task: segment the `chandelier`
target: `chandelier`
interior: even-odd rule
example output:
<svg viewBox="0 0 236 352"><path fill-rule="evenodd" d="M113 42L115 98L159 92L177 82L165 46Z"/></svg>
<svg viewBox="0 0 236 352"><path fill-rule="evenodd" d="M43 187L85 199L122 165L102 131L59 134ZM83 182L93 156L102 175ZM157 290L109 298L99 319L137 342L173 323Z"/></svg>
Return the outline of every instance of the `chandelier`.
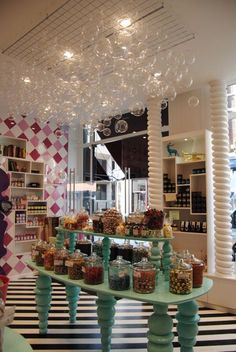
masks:
<svg viewBox="0 0 236 352"><path fill-rule="evenodd" d="M38 67L36 60L31 66L6 56L3 65L1 76L5 101L8 105L10 115L13 116L17 114L34 117L43 122L55 119L59 126L72 126L79 123L89 125L108 135L112 117L117 121L115 127L117 133L123 133L127 130L126 121L122 120L122 114L129 112L136 116L141 116L144 112L148 98L159 98L162 102L162 109L166 108L168 100L174 100L178 92L190 88L193 82L190 72L190 66L194 63L195 59L191 53L186 53L165 48L168 41L168 33L160 28L155 33L155 39L158 44L154 56L147 44L151 35L153 39L152 28L143 25L141 20L134 20L127 15L118 20L114 27L114 32L105 36L105 26L103 22L92 26L93 18L85 25L82 31L85 34L93 29L90 40L85 39L77 49L70 48L56 38L48 44L40 48L42 56L52 64L44 69Z"/></svg>

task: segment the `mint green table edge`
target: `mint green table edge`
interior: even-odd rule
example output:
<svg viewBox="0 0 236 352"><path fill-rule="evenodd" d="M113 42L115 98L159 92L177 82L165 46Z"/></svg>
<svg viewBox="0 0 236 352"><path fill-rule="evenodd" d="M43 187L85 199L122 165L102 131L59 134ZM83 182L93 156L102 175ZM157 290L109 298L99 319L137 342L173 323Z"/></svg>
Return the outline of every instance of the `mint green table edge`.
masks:
<svg viewBox="0 0 236 352"><path fill-rule="evenodd" d="M83 289L96 292L99 292L103 294L107 294L123 298L132 299L152 304L178 304L193 300L203 295L209 291L213 284L212 280L208 278L204 278L203 284L201 288L193 289L192 293L185 295L179 295L173 294L169 292L169 282L165 281L163 275L161 275L156 288L153 293L145 294L140 294L135 292L131 289L122 291L117 291L109 289L108 282L107 273L105 273L105 279L103 284L91 285L85 284L83 280L72 280L68 278L68 275L58 275L51 271L47 271L42 267L37 265L31 261L27 261L27 265L36 270L43 275L48 276L68 285L74 286L78 286Z"/></svg>
<svg viewBox="0 0 236 352"><path fill-rule="evenodd" d="M24 337L15 331L7 327L5 327L4 332L3 348L3 352L31 352L33 351L30 345L25 339Z"/></svg>
<svg viewBox="0 0 236 352"><path fill-rule="evenodd" d="M116 239L114 238L126 240L144 241L151 242L158 241L162 242L172 240L175 238L173 237L151 237L139 237L120 235L116 234L112 235L104 233L98 233L80 230L74 230L68 229L61 227L58 227L54 228L58 231L59 231L70 234L70 233L83 234L88 236L103 237L108 237L111 239Z"/></svg>
<svg viewBox="0 0 236 352"><path fill-rule="evenodd" d="M82 288L96 293L98 297L96 301L97 305L97 310L98 324L100 324L102 352L111 352L111 347L112 327L114 324L116 297L127 298L153 304L154 313L150 315L148 320L147 347L147 352L173 352L173 343L174 335L172 331L173 325L173 320L168 314L168 305L171 304L177 305L178 309L178 313L176 314L178 339L180 346L180 352L194 352L193 348L196 343L196 338L198 331L198 322L200 318L198 314L198 306L195 299L208 292L212 286L212 279L204 278L203 286L197 289L193 289L192 293L187 295L175 295L169 292L168 284L163 274L159 277L158 284L154 293L148 294L141 294L135 293L132 289L123 291L116 291L109 289L108 284L107 272L105 272L105 279L103 284L95 285L87 285L81 280L70 280L67 275L56 275L54 272L45 270L43 267L39 267L30 261L26 263L32 268L38 271L39 275L36 281L36 307L39 317L39 325L40 333L47 333L48 313L50 308L51 294L51 279L53 278L66 285L66 289L74 290ZM78 292L72 293L72 307L70 311L70 317L72 309L74 318L76 316L76 312ZM67 297L70 307L70 298Z"/></svg>

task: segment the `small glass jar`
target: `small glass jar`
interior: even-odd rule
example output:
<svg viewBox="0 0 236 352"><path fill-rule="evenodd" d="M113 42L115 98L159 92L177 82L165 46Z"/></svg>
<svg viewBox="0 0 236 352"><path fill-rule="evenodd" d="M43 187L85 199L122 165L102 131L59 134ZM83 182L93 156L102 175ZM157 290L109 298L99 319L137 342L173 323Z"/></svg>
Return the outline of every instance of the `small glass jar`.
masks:
<svg viewBox="0 0 236 352"><path fill-rule="evenodd" d="M141 230L141 237L146 238L150 237L149 236L149 230L147 225L142 225Z"/></svg>
<svg viewBox="0 0 236 352"><path fill-rule="evenodd" d="M133 229L133 236L136 237L141 237L141 225L139 224L134 224Z"/></svg>
<svg viewBox="0 0 236 352"><path fill-rule="evenodd" d="M40 266L44 266L44 255L48 247L47 242L43 241L44 240L39 240L36 245L35 252L35 259L36 265Z"/></svg>
<svg viewBox="0 0 236 352"><path fill-rule="evenodd" d="M125 228L125 236L133 236L133 228L131 223L126 223Z"/></svg>
<svg viewBox="0 0 236 352"><path fill-rule="evenodd" d="M50 271L54 270L54 260L55 250L55 246L56 245L53 244L49 245L47 250L46 251L44 255L44 266L45 270L49 270Z"/></svg>
<svg viewBox="0 0 236 352"><path fill-rule="evenodd" d="M54 270L55 274L60 275L66 275L68 271L66 266L65 263L68 258L69 255L67 250L64 246L63 248L57 249L56 249L54 257Z"/></svg>
<svg viewBox="0 0 236 352"><path fill-rule="evenodd" d="M76 250L68 259L65 264L67 266L68 270L68 275L69 279L76 280L84 279L83 278L83 268L85 264L85 259L86 261L87 255L85 254L80 252L80 250Z"/></svg>
<svg viewBox="0 0 236 352"><path fill-rule="evenodd" d="M109 288L113 290L119 291L128 290L130 287L130 262L126 261L121 257L123 256L118 256L117 259L110 262L108 274L109 280Z"/></svg>
<svg viewBox="0 0 236 352"><path fill-rule="evenodd" d="M170 271L170 275L169 290L171 293L178 294L190 294L192 291L192 276L193 278L192 271L192 266L184 261L183 259L180 259Z"/></svg>
<svg viewBox="0 0 236 352"><path fill-rule="evenodd" d="M133 245L130 244L129 240L125 240L124 244L119 246L118 249L118 255L123 257L123 259L127 261L132 262L133 254Z"/></svg>
<svg viewBox="0 0 236 352"><path fill-rule="evenodd" d="M102 240L99 238L98 240L93 242L92 247L92 251L98 255L98 256L102 258L103 256L103 249Z"/></svg>
<svg viewBox="0 0 236 352"><path fill-rule="evenodd" d="M80 249L80 251L88 256L90 256L92 252L92 243L91 241L87 239L85 239L77 241L76 245L76 249Z"/></svg>
<svg viewBox="0 0 236 352"><path fill-rule="evenodd" d="M156 268L154 264L150 262L149 262L147 258L142 258L142 260L138 263L134 263L133 266L133 286L134 292L141 293L151 293L155 291L156 279Z"/></svg>
<svg viewBox="0 0 236 352"><path fill-rule="evenodd" d="M90 257L87 259L83 268L84 276L84 282L87 284L94 285L103 283L104 279L104 271L103 266L102 259L99 257L94 253L92 253Z"/></svg>
<svg viewBox="0 0 236 352"><path fill-rule="evenodd" d="M98 233L103 233L103 224L102 219L103 213L98 212L94 214L93 213L92 220L93 232Z"/></svg>
<svg viewBox="0 0 236 352"><path fill-rule="evenodd" d="M198 259L193 255L191 257L191 262L193 273L193 288L198 288L202 286L203 280L203 275L205 267L204 263L202 260Z"/></svg>

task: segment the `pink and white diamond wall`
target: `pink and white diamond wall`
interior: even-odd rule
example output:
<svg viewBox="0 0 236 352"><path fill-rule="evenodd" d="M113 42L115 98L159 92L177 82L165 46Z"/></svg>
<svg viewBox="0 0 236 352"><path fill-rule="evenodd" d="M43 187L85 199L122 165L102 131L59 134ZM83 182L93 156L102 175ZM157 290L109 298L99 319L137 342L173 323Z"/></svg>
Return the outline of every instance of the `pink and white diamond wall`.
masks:
<svg viewBox="0 0 236 352"><path fill-rule="evenodd" d="M12 119L1 117L0 120L0 134L11 137L22 138L27 140L27 159L36 161L41 161L45 162L46 168L49 172L54 169L67 171L68 153L68 134L64 133L58 138L55 134L57 127L56 123L52 122L48 123L41 123L33 119L18 117L14 117L14 122ZM0 259L0 264L8 276L18 276L30 271L24 263L27 258L27 256L14 255L14 237L13 214L7 217L8 225L7 232L4 238L4 244L7 248L7 253L4 257ZM62 216L65 212L66 200L66 189L64 184L59 184L45 183L45 198L48 203L48 216Z"/></svg>

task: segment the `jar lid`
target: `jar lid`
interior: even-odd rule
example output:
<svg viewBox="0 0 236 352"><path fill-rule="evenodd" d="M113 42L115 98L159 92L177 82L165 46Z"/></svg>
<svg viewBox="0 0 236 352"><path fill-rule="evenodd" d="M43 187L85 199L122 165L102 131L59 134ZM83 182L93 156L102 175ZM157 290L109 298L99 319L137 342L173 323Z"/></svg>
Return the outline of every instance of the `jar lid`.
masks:
<svg viewBox="0 0 236 352"><path fill-rule="evenodd" d="M82 257L84 257L82 258L87 257L87 255L83 253L78 249L77 248L73 254L71 254L70 259L77 259Z"/></svg>
<svg viewBox="0 0 236 352"><path fill-rule="evenodd" d="M192 269L192 268L191 264L186 263L183 259L180 259L177 263L177 268L183 270L188 270Z"/></svg>
<svg viewBox="0 0 236 352"><path fill-rule="evenodd" d="M93 263L99 262L98 263L102 262L102 258L97 255L96 253L92 253L90 257L88 257L88 262Z"/></svg>
<svg viewBox="0 0 236 352"><path fill-rule="evenodd" d="M110 262L110 266L120 267L125 266L129 266L131 263L128 261L124 260L122 256L116 256L118 257L114 260Z"/></svg>
<svg viewBox="0 0 236 352"><path fill-rule="evenodd" d="M145 257L143 257L140 262L132 264L134 265L132 266L136 269L140 269L145 270L155 269L156 267L156 265L147 260L149 259Z"/></svg>
<svg viewBox="0 0 236 352"><path fill-rule="evenodd" d="M203 264L203 261L197 258L193 255L191 255L191 263L196 264Z"/></svg>

